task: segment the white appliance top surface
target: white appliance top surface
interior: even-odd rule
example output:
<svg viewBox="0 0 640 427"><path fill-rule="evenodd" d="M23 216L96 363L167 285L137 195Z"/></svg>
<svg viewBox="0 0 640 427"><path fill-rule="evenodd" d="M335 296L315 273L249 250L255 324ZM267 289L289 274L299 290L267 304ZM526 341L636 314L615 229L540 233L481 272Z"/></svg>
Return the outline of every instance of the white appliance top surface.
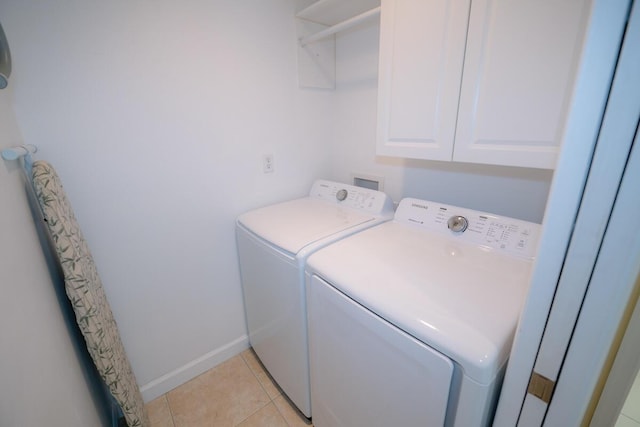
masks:
<svg viewBox="0 0 640 427"><path fill-rule="evenodd" d="M306 246L320 240L369 222L390 219L393 214L393 203L387 195L378 191L322 180L318 180L314 184L308 197L298 199L273 205L247 212L238 218L238 223L263 239L292 254L296 254ZM341 201L337 197L341 190L346 191L339 196L345 198Z"/></svg>
<svg viewBox="0 0 640 427"><path fill-rule="evenodd" d="M522 304L527 290L533 259L512 253L514 239L516 247L524 245L535 250L540 225L414 199L403 199L393 220L376 226L337 242L313 254L308 260L308 268L350 297L388 321L459 363L467 376L483 384L490 382L507 359ZM428 216L439 213L444 206L452 216L461 212L470 217L476 214L490 218L490 223L481 234L471 218L466 232L455 234L448 230L446 220L442 224L441 215ZM509 231L507 236L496 236L496 229ZM488 244L477 243L480 238Z"/></svg>

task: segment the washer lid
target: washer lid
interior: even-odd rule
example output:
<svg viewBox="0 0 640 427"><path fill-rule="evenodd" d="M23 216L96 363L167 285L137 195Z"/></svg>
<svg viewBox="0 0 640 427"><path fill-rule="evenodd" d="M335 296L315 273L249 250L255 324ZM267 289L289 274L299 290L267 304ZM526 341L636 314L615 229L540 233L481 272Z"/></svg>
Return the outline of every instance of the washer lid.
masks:
<svg viewBox="0 0 640 427"><path fill-rule="evenodd" d="M393 218L393 202L385 193L378 191L325 180L315 180L308 197L261 208L241 215L237 222L263 239L292 254L296 254L307 245L362 224Z"/></svg>
<svg viewBox="0 0 640 427"><path fill-rule="evenodd" d="M344 293L383 318L459 363L467 376L482 384L492 381L500 368L506 362L527 287L532 264L530 260L511 256L498 251L426 229L421 226L400 222L396 220L379 225L339 241L318 251L308 259L308 267Z"/></svg>
<svg viewBox="0 0 640 427"><path fill-rule="evenodd" d="M292 254L296 254L304 247L312 243L353 227L378 219L378 216L308 197L261 208L244 214L238 218L238 222L255 234L274 245Z"/></svg>

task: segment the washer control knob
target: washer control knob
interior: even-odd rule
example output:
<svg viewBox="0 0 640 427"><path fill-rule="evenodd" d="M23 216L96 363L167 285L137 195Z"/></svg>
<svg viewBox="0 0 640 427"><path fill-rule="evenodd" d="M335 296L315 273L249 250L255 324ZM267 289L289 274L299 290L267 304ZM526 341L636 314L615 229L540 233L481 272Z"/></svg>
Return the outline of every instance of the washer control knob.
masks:
<svg viewBox="0 0 640 427"><path fill-rule="evenodd" d="M338 201L344 201L347 197L348 193L346 189L341 189L336 193L336 197Z"/></svg>
<svg viewBox="0 0 640 427"><path fill-rule="evenodd" d="M467 229L468 225L468 221L465 217L461 216L454 216L450 217L447 223L449 229L454 232L459 233L463 232Z"/></svg>

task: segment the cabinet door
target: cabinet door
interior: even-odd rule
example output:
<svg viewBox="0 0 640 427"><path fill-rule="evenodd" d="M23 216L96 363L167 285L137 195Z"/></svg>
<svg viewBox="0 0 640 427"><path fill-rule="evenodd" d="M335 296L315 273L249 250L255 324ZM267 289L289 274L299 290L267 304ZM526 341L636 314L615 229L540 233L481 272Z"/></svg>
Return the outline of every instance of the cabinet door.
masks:
<svg viewBox="0 0 640 427"><path fill-rule="evenodd" d="M378 108L377 154L405 157L441 160L451 160L468 21L470 0L382 0Z"/></svg>
<svg viewBox="0 0 640 427"><path fill-rule="evenodd" d="M585 23L590 2L585 0L473 0L471 11L453 159L457 161L554 169L572 93L574 77L581 50Z"/></svg>

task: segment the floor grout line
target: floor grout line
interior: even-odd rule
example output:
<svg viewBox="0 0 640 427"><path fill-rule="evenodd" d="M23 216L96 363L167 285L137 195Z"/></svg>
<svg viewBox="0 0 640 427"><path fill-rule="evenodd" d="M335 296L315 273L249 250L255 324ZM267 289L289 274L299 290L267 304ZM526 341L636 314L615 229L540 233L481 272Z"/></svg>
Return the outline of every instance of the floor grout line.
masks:
<svg viewBox="0 0 640 427"><path fill-rule="evenodd" d="M241 357L245 364L256 380L266 395L271 403L273 400L260 380L257 375L254 371L245 357L244 352L243 352L239 354L241 355Z"/></svg>
<svg viewBox="0 0 640 427"><path fill-rule="evenodd" d="M235 423L233 427L237 427L238 426L246 421L254 415L265 408L267 406L273 402L270 401L266 403L261 407L257 409L253 412L243 419L236 423Z"/></svg>
<svg viewBox="0 0 640 427"><path fill-rule="evenodd" d="M277 405L272 401L277 411L280 415L284 421L287 426L290 427L292 426L288 423L288 422L285 416Z"/></svg>
<svg viewBox="0 0 640 427"><path fill-rule="evenodd" d="M621 415L623 415L631 420L632 420L637 423L640 424L640 420L638 419L634 416L627 413L621 412Z"/></svg>
<svg viewBox="0 0 640 427"><path fill-rule="evenodd" d="M166 402L169 412L171 418L171 422L173 427L176 427L176 423L174 418L170 403L167 394L169 393L165 393L163 396Z"/></svg>
<svg viewBox="0 0 640 427"><path fill-rule="evenodd" d="M618 418L616 422L616 425L617 427L621 419L626 419L630 421L634 426L640 426L640 422L637 422L637 421L622 413L621 413Z"/></svg>
<svg viewBox="0 0 640 427"><path fill-rule="evenodd" d="M249 364L244 355L244 352L240 352L240 356L245 365L254 377L269 400L269 401L259 408L257 409L242 420L235 424L234 427L236 427L244 422L252 416L258 412L264 409L268 405L273 403L273 400L267 391L254 371ZM285 422L286 424L286 419Z"/></svg>
<svg viewBox="0 0 640 427"><path fill-rule="evenodd" d="M275 400L281 397L288 406L293 404L289 402L287 397L283 395L284 391L279 393L274 397L271 397L262 383L256 372L254 371L248 361L245 357L245 352L240 353L243 360L250 370L262 388L269 398L271 404L273 404L276 410L280 415L288 427L292 427L290 423L287 421L286 414L283 413L275 402ZM269 375L267 370L261 365L263 370L267 375ZM258 362L261 363L258 358Z"/></svg>

